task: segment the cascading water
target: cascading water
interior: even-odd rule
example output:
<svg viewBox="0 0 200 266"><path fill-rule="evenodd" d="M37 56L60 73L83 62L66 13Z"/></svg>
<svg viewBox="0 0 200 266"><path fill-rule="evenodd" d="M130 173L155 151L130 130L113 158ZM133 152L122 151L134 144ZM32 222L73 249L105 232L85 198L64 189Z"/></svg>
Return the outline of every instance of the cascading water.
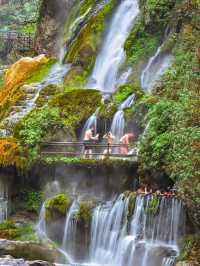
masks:
<svg viewBox="0 0 200 266"><path fill-rule="evenodd" d="M141 75L141 87L145 90L147 91L153 87L156 81L157 81L170 65L172 61L172 55L171 55L167 53L162 54L162 49L163 45L161 45L157 50L154 56L150 58L147 65L143 71Z"/></svg>
<svg viewBox="0 0 200 266"><path fill-rule="evenodd" d="M94 128L94 132L96 135L97 129L97 122L98 116L100 109L101 108L97 108L97 109L88 119L85 124L81 134L81 138L83 141L85 133L85 132L92 127Z"/></svg>
<svg viewBox="0 0 200 266"><path fill-rule="evenodd" d="M137 0L125 0L121 2L114 15L111 22L110 28L106 36L102 49L97 57L96 63L93 70L88 82L88 88L95 88L100 90L104 92L113 92L116 86L117 80L117 76L119 67L123 62L125 58L124 44L131 29L136 18L139 13L139 8Z"/></svg>
<svg viewBox="0 0 200 266"><path fill-rule="evenodd" d="M114 116L111 127L111 131L114 136L115 136L117 142L118 141L119 143L120 138L123 136L124 132L125 124L124 113L124 109L126 108L130 108L134 102L135 95L133 94L132 94L119 106L118 110Z"/></svg>
<svg viewBox="0 0 200 266"><path fill-rule="evenodd" d="M4 222L7 218L8 216L8 187L6 183L2 180L0 178L0 223Z"/></svg>
<svg viewBox="0 0 200 266"><path fill-rule="evenodd" d="M77 225L77 221L75 215L77 214L79 207L78 201L76 200L74 200L68 212L67 211L66 217L64 233L62 244L62 249L66 251L72 257L73 257L74 257L75 247L76 233ZM72 259L71 257L71 261L72 261Z"/></svg>
<svg viewBox="0 0 200 266"><path fill-rule="evenodd" d="M129 199L124 199L122 194L115 203L110 205L100 206L96 208L93 215L91 233L90 263L102 265L135 266L165 266L174 265L175 260L178 255L179 249L177 244L181 234L181 228L183 228L184 218L184 211L180 200L173 198L161 197L157 199L159 204L158 209L154 214L153 208L155 199L151 195L143 196L138 196L135 205L135 209L133 214L130 218L129 209Z"/></svg>

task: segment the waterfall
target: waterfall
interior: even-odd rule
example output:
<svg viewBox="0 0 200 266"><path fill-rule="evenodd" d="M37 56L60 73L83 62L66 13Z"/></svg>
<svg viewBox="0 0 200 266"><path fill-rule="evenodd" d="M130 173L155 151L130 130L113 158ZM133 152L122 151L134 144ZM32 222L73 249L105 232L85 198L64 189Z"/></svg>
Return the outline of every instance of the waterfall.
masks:
<svg viewBox="0 0 200 266"><path fill-rule="evenodd" d="M98 107L96 111L89 117L85 124L81 134L81 138L83 141L85 133L85 132L92 127L94 128L94 133L96 136L97 128L97 122L98 116L100 109L100 107Z"/></svg>
<svg viewBox="0 0 200 266"><path fill-rule="evenodd" d="M69 210L67 211L66 216L65 226L63 239L62 244L62 249L66 251L70 256L71 257L74 257L75 247L76 233L77 225L77 221L75 216L78 211L79 205L77 200L74 200ZM72 258L71 259L72 262Z"/></svg>
<svg viewBox="0 0 200 266"><path fill-rule="evenodd" d="M127 81L132 71L132 70L133 69L129 68L124 72L122 73L117 82L117 87L119 87L125 84Z"/></svg>
<svg viewBox="0 0 200 266"><path fill-rule="evenodd" d="M157 212L153 213L152 208L154 199L152 195L143 196L141 195L136 198L135 209L132 217L128 219L129 203L129 199L125 199L122 195L113 204L111 203L97 207L94 211L92 220L91 231L90 262L91 263L102 265L139 266L170 266L174 265L175 260L179 253L178 242L181 235L181 228L183 227L184 217L184 212L182 204L180 200L176 198L161 197L157 198L159 206Z"/></svg>
<svg viewBox="0 0 200 266"><path fill-rule="evenodd" d="M133 94L132 94L119 106L118 110L115 114L112 122L111 129L112 134L116 137L116 141L119 141L122 136L123 136L124 132L125 124L124 113L124 109L126 108L130 108L134 102L135 95Z"/></svg>
<svg viewBox="0 0 200 266"><path fill-rule="evenodd" d="M119 67L123 62L125 58L124 44L131 29L136 18L139 13L139 8L137 0L123 0L120 4L115 13L112 19L110 27L106 35L102 49L97 57L95 65L92 73L88 81L88 87L98 89L104 92L113 92L115 88L117 81L117 76Z"/></svg>
<svg viewBox="0 0 200 266"><path fill-rule="evenodd" d="M143 89L144 90L148 90L152 88L157 80L158 80L170 65L172 60L172 55L168 54L169 53L162 54L162 49L163 45L161 45L157 50L154 56L151 57L148 62L147 65L143 71L141 75L141 86Z"/></svg>
<svg viewBox="0 0 200 266"><path fill-rule="evenodd" d="M0 223L4 222L7 218L8 216L8 187L6 183L2 180L0 178Z"/></svg>

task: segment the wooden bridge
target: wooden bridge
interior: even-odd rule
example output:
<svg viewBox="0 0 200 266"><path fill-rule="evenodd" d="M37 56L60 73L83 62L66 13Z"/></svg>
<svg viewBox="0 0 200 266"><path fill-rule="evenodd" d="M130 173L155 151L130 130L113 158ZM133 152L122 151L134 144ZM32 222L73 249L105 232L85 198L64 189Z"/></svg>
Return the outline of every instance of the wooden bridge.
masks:
<svg viewBox="0 0 200 266"><path fill-rule="evenodd" d="M126 154L121 154L120 152L120 148L122 144L111 144L113 145L107 144L96 143L74 142L52 142L48 143L42 143L40 147L40 155L51 156L76 157L86 159L98 159L111 158L132 159L137 157L137 153L136 148L130 145L127 145L123 144L123 147L128 147L126 148L130 151ZM90 149L91 153L86 153ZM89 149L88 148L89 145Z"/></svg>
<svg viewBox="0 0 200 266"><path fill-rule="evenodd" d="M28 33L28 34L15 31L8 31L2 32L1 30L0 35L0 42L1 42L5 43L8 48L13 49L19 51L28 51L33 49L34 43L34 39L32 34Z"/></svg>

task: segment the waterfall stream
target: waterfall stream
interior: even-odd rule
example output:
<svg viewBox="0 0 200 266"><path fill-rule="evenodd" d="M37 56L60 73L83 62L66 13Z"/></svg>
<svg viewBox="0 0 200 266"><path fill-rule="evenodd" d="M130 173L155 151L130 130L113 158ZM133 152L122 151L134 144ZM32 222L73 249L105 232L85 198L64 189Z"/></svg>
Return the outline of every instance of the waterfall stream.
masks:
<svg viewBox="0 0 200 266"><path fill-rule="evenodd" d="M184 215L183 207L180 200L173 198L161 197L159 200L159 211L155 214L151 213L151 206L153 199L151 195L145 196L138 196L135 205L135 211L128 222L128 199L123 199L122 194L114 204L98 206L94 211L92 222L91 234L90 263L102 265L135 266L165 266L173 265L175 260L179 253L178 242L181 232L180 228L183 227Z"/></svg>
<svg viewBox="0 0 200 266"><path fill-rule="evenodd" d="M153 87L156 81L163 75L167 68L169 68L170 65L172 60L172 55L167 53L162 54L162 49L163 45L161 45L157 50L154 56L151 57L148 62L147 65L143 71L141 75L141 87L144 88L142 89L147 91L149 90Z"/></svg>
<svg viewBox="0 0 200 266"><path fill-rule="evenodd" d="M111 130L112 134L116 137L116 141L119 142L120 138L122 137L124 133L125 123L124 114L124 110L125 108L129 108L133 105L135 96L136 95L132 94L119 106L118 110L115 114L113 118L112 124L111 126Z"/></svg>
<svg viewBox="0 0 200 266"><path fill-rule="evenodd" d="M100 52L97 57L95 65L92 73L88 81L88 87L98 89L104 92L113 92L115 88L117 81L117 76L119 67L123 62L125 58L124 44L131 29L136 18L139 13L139 8L137 0L123 0L120 4L115 13L112 19L110 27L106 35L103 46Z"/></svg>
<svg viewBox="0 0 200 266"><path fill-rule="evenodd" d="M97 122L98 116L100 109L100 107L98 107L94 113L89 117L84 126L81 134L81 138L83 141L85 133L85 132L92 127L94 128L94 135L96 135L97 129Z"/></svg>

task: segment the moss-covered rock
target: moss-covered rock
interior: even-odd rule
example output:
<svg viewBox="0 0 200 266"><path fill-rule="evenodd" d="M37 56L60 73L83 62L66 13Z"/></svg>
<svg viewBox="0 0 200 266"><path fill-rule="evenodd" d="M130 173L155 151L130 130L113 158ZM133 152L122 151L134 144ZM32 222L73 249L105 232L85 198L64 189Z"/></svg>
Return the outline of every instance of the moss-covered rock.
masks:
<svg viewBox="0 0 200 266"><path fill-rule="evenodd" d="M79 208L78 212L76 216L76 217L78 221L79 222L85 226L88 227L91 221L92 215L92 206L90 202L81 202Z"/></svg>
<svg viewBox="0 0 200 266"><path fill-rule="evenodd" d="M53 222L60 219L65 217L66 213L70 206L72 201L68 195L64 194L58 194L47 200L45 207L45 218L47 222Z"/></svg>

